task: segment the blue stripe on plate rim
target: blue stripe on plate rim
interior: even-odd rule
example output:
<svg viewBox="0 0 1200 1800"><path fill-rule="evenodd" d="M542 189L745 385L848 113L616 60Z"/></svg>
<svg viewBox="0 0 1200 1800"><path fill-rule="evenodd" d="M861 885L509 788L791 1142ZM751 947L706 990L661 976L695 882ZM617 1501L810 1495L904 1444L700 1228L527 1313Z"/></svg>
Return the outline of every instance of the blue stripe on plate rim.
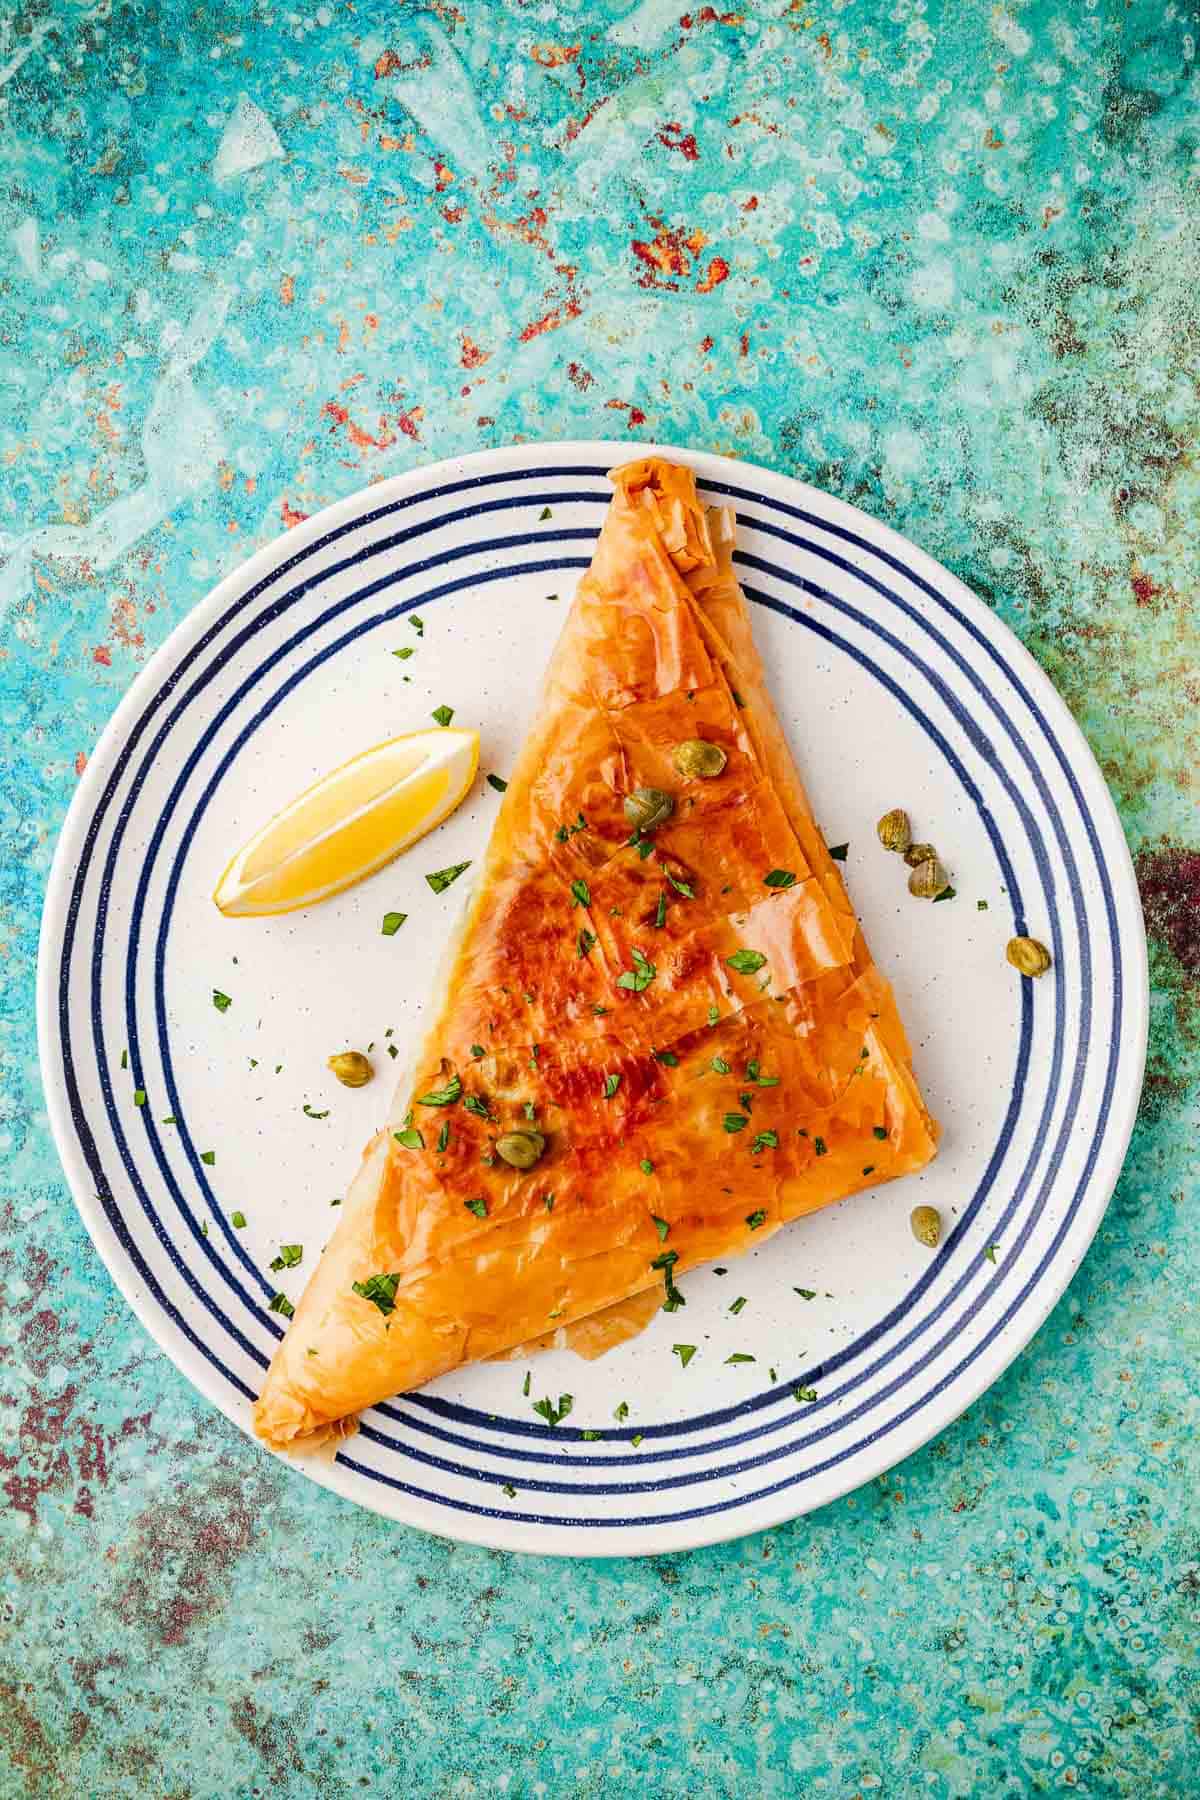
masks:
<svg viewBox="0 0 1200 1800"><path fill-rule="evenodd" d="M1070 781L1077 802L1084 817L1104 883L1106 904L1109 915L1110 930L1112 933L1115 953L1118 958L1120 953L1115 931L1115 914L1104 870L1103 861L1099 854L1099 850L1093 825L1073 777L1073 773L1063 756L1061 748L1041 716L1040 711L1031 701L1026 693L1024 697L1037 717L1055 752ZM705 485L712 491L728 491L733 497L744 498L752 505L760 505L768 504L797 517L803 517L806 522L810 521L824 531L828 532L832 531L855 541L855 534L849 533L833 524L828 520L819 518L810 514L803 514L800 509L786 507L783 503L772 501L765 501L761 495L750 494L743 490L731 490L724 484L706 482ZM257 586L256 592L262 592L270 581L278 577L284 570L298 566L301 562L314 554L316 549L350 531L361 527L369 521L361 517L353 521L351 525L342 527L314 545L310 545L294 559L292 559L280 569L273 570L269 577ZM894 566L920 586L925 587L931 592L933 598L943 605L948 604L918 576L897 559L890 558L876 547L865 540L857 539L859 546ZM602 473L601 469L590 469L584 470L542 470L525 472L523 479L544 479L548 475L559 478L576 473L586 474L590 476ZM993 648L971 624L969 620L963 620L962 615L957 613L957 609L951 608L961 622L966 624L973 634L995 660L1000 663L1009 679L1019 686L1011 670L999 658ZM206 641L211 641L228 623L234 611L239 610L254 596L246 595L236 608L231 608L215 626L205 635ZM99 826L102 809L98 809L89 829L87 849L89 861L92 844ZM140 736L146 719L156 710L159 697L156 696L139 722L136 735ZM73 926L78 910L78 897L80 890L78 886L72 897L72 904L69 915L69 926ZM420 501L428 501L433 497L431 493L428 492L410 497L399 504L414 504ZM508 497L505 501L493 504L486 510L495 510L520 503L513 497ZM118 1237L127 1251L133 1248L127 1231L118 1228ZM460 491L463 487L485 485L487 478L480 482L451 484L454 488ZM545 497L562 504L565 498L561 491L555 491ZM1103 1127L1097 1133L1096 1143L1093 1147L1093 1155L1089 1160L1089 1168L1094 1159L1094 1154L1098 1147L1099 1141L1103 1134ZM233 1380L236 1386L244 1392L244 1386L227 1370L226 1377ZM111 790L120 778L120 770L116 770L109 785ZM577 497L591 501L601 500L601 496L589 494ZM565 534L561 531L551 534L553 541L561 542ZM503 475L495 479L503 480L516 480L522 478L518 475ZM382 509L369 517L377 517L382 513L396 509L394 505ZM751 519L749 522L756 524L759 530L764 530L763 522ZM469 1409L460 1409L465 1411L472 1424L476 1422ZM743 1495L735 1504L744 1504L746 1499ZM194 1335L188 1331L185 1324L185 1333L195 1341ZM863 572L856 569L851 572L860 577ZM444 557L435 560L442 564L448 559ZM130 751L133 746L132 740L126 747ZM379 1472L364 1470L374 1476ZM409 606L425 602L412 601ZM443 1496L432 1496L436 1499L443 1499ZM351 558L347 562L352 562L359 559ZM508 570L502 573L508 574L514 571ZM761 600L766 596L755 596ZM744 1408L738 1408L738 1412L744 1411ZM788 611L783 606L779 610ZM174 679L170 686L176 685ZM416 535L409 532L406 536ZM64 958L64 967L68 959ZM375 546L377 551L382 546ZM106 800L111 796L106 793ZM400 577L392 577L393 581ZM354 598L362 598L361 594ZM181 1320L177 1320L181 1324L185 1323ZM511 1516L506 1512L503 1516ZM788 534L779 533L785 537ZM1041 773L1035 769L1035 774ZM647 1522L643 1520L634 1522ZM805 547L813 547L806 544ZM990 700L991 696L985 696ZM768 1396L769 1399L776 1396Z"/></svg>

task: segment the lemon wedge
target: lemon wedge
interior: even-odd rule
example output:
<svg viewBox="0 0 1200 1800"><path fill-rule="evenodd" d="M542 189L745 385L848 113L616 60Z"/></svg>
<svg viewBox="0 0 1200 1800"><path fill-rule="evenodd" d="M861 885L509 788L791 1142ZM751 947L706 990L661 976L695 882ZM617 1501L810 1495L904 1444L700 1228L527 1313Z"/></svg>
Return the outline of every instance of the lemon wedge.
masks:
<svg viewBox="0 0 1200 1800"><path fill-rule="evenodd" d="M396 737L359 754L309 787L265 825L230 861L212 897L227 917L273 915L311 906L372 874L447 817L468 792L477 770L479 732L438 727Z"/></svg>

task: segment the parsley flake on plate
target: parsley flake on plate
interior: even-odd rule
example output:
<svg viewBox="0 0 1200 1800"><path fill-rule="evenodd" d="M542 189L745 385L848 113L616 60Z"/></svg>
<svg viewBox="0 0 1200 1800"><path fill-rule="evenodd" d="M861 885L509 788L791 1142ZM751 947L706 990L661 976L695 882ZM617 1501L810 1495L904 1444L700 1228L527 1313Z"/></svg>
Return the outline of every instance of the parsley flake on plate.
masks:
<svg viewBox="0 0 1200 1800"><path fill-rule="evenodd" d="M294 1316L294 1306L282 1292L276 1292L269 1303L269 1310L290 1319Z"/></svg>
<svg viewBox="0 0 1200 1800"><path fill-rule="evenodd" d="M422 1133L417 1127L406 1127L405 1129L393 1133L396 1140L402 1147L411 1150L423 1150L425 1145Z"/></svg>
<svg viewBox="0 0 1200 1800"><path fill-rule="evenodd" d="M729 1112L724 1115L723 1127L726 1133L733 1134L741 1131L748 1124L748 1119L744 1114L736 1112Z"/></svg>
<svg viewBox="0 0 1200 1800"><path fill-rule="evenodd" d="M444 869L425 874L425 880L435 893L440 893L446 890L471 865L469 859L459 864L450 866Z"/></svg>
<svg viewBox="0 0 1200 1800"><path fill-rule="evenodd" d="M729 1306L728 1311L735 1315L740 1314L747 1303L747 1297L743 1296L739 1296Z"/></svg>
<svg viewBox="0 0 1200 1800"><path fill-rule="evenodd" d="M757 1134L751 1144L751 1154L756 1154L766 1148L777 1148L779 1143L778 1135L772 1128Z"/></svg>
<svg viewBox="0 0 1200 1800"><path fill-rule="evenodd" d="M226 1012L232 1004L232 997L215 988L212 991L212 1002L215 1009L222 1013Z"/></svg>
<svg viewBox="0 0 1200 1800"><path fill-rule="evenodd" d="M216 1154L212 1149L204 1152L200 1153L200 1159L202 1163L208 1166L215 1166Z"/></svg>
<svg viewBox="0 0 1200 1800"><path fill-rule="evenodd" d="M760 1228L766 1221L767 1213L763 1210L759 1209L746 1216L745 1222L752 1231Z"/></svg>
<svg viewBox="0 0 1200 1800"><path fill-rule="evenodd" d="M560 1394L557 1407L548 1396L533 1403L533 1411L546 1420L548 1425L555 1427L573 1411L574 1400L572 1394Z"/></svg>
<svg viewBox="0 0 1200 1800"><path fill-rule="evenodd" d="M795 885L797 878L796 874L791 871L777 868L773 868L764 875L763 879L766 886L775 889L786 889Z"/></svg>
<svg viewBox="0 0 1200 1800"><path fill-rule="evenodd" d="M440 727L448 727L454 715L454 709L442 704L432 711L431 716Z"/></svg>
<svg viewBox="0 0 1200 1800"><path fill-rule="evenodd" d="M669 1233L670 1227L669 1222L662 1218L656 1215L651 1215L652 1222L655 1226L660 1242L665 1241Z"/></svg>
<svg viewBox="0 0 1200 1800"><path fill-rule="evenodd" d="M303 1113L310 1118L317 1120L323 1120L329 1116L329 1108L322 1111L314 1110L309 1103L305 1102L302 1108Z"/></svg>
<svg viewBox="0 0 1200 1800"><path fill-rule="evenodd" d="M672 1352L678 1356L682 1367L686 1368L696 1353L697 1346L692 1344L677 1344L672 1345Z"/></svg>
<svg viewBox="0 0 1200 1800"><path fill-rule="evenodd" d="M275 1258L271 1261L269 1266L271 1270L276 1272L286 1268L291 1268L299 1265L302 1259L303 1247L298 1244L283 1244Z"/></svg>
<svg viewBox="0 0 1200 1800"><path fill-rule="evenodd" d="M507 791L508 785L508 781L494 773L489 772L486 778L489 785L496 791L502 794Z"/></svg>
<svg viewBox="0 0 1200 1800"><path fill-rule="evenodd" d="M247 1222L244 1213L239 1210L235 1210L231 1215L231 1224L236 1229L244 1229Z"/></svg>
<svg viewBox="0 0 1200 1800"><path fill-rule="evenodd" d="M573 904L577 906L590 907L591 903L590 889L586 880L581 877L573 879L569 887L573 898Z"/></svg>
<svg viewBox="0 0 1200 1800"><path fill-rule="evenodd" d="M733 1353L725 1359L727 1365L737 1365L756 1362L756 1357L747 1353Z"/></svg>
<svg viewBox="0 0 1200 1800"><path fill-rule="evenodd" d="M388 911L383 917L381 928L381 935L388 937L394 936L399 929L406 921L407 914L399 911Z"/></svg>
<svg viewBox="0 0 1200 1800"><path fill-rule="evenodd" d="M845 862L848 851L848 841L839 845L829 847L829 854L832 860Z"/></svg>
<svg viewBox="0 0 1200 1800"><path fill-rule="evenodd" d="M407 646L392 651L393 656L401 660L406 660L414 655L415 651L413 646Z"/></svg>
<svg viewBox="0 0 1200 1800"><path fill-rule="evenodd" d="M481 1219L488 1217L488 1205L486 1199L482 1197L477 1197L464 1202L465 1209Z"/></svg>

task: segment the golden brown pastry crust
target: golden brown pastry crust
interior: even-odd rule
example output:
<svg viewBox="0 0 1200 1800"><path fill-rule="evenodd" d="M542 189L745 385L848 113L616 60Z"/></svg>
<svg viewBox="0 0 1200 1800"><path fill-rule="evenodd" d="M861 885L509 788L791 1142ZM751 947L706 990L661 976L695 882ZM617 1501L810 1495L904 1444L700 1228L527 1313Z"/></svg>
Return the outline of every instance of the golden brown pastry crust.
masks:
<svg viewBox="0 0 1200 1800"><path fill-rule="evenodd" d="M541 705L503 802L450 973L446 999L388 1128L374 1138L255 1407L256 1430L273 1447L303 1449L333 1423L461 1364L552 1341L595 1353L645 1323L648 1293L705 1260L732 1255L803 1213L924 1164L935 1153L936 1129L921 1100L890 988L876 970L811 812L769 697L731 563L731 522L700 507L691 470L655 458L614 471L615 498L547 674ZM623 815L624 796L646 785L673 792L677 808L643 855ZM526 1125L531 1112L548 1141L543 1159L523 1174L493 1156L497 1134ZM698 736L720 743L728 762L718 779L683 781L671 760L675 745ZM654 975L640 992L619 981L636 968L635 948ZM394 1135L410 1111L424 1145L405 1149ZM383 1308L353 1289L384 1275ZM785 889L763 884L773 868L795 875ZM738 951L752 951L752 969L729 964Z"/></svg>

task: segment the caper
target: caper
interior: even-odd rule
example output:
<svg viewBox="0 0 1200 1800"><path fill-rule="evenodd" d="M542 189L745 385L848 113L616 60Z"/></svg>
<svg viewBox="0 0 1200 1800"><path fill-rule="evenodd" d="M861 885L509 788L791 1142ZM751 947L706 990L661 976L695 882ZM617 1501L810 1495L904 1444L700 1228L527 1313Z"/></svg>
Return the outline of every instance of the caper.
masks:
<svg viewBox="0 0 1200 1800"><path fill-rule="evenodd" d="M341 1084L351 1088L360 1088L372 1079L374 1073L373 1066L365 1054L357 1051L347 1051L330 1057L327 1065Z"/></svg>
<svg viewBox="0 0 1200 1800"><path fill-rule="evenodd" d="M546 1140L542 1134L533 1130L517 1130L503 1134L496 1140L495 1153L508 1165L520 1170L529 1170L541 1159L546 1147Z"/></svg>
<svg viewBox="0 0 1200 1800"><path fill-rule="evenodd" d="M1052 959L1049 951L1040 941L1027 937L1013 937L1006 946L1006 957L1009 963L1024 976L1037 977L1045 973L1051 965Z"/></svg>
<svg viewBox="0 0 1200 1800"><path fill-rule="evenodd" d="M680 775L687 779L712 778L720 775L726 766L727 760L726 752L714 742L697 738L685 741L676 746L673 753L673 762Z"/></svg>
<svg viewBox="0 0 1200 1800"><path fill-rule="evenodd" d="M879 840L885 849L902 854L908 850L911 842L911 828L907 814L903 809L895 808L888 812L879 819L876 829Z"/></svg>
<svg viewBox="0 0 1200 1800"><path fill-rule="evenodd" d="M675 805L673 795L655 788L639 788L625 797L624 808L626 819L640 833L652 832L672 815Z"/></svg>
<svg viewBox="0 0 1200 1800"><path fill-rule="evenodd" d="M910 1224L914 1237L922 1244L930 1248L936 1247L940 1241L941 1231L941 1218L937 1209L929 1205L919 1205L910 1212Z"/></svg>
<svg viewBox="0 0 1200 1800"><path fill-rule="evenodd" d="M936 856L932 856L913 868L908 883L910 894L920 898L933 899L949 885L947 873Z"/></svg>
<svg viewBox="0 0 1200 1800"><path fill-rule="evenodd" d="M937 853L933 845L925 843L910 844L904 852L905 863L910 867L915 867L924 861L936 859Z"/></svg>

